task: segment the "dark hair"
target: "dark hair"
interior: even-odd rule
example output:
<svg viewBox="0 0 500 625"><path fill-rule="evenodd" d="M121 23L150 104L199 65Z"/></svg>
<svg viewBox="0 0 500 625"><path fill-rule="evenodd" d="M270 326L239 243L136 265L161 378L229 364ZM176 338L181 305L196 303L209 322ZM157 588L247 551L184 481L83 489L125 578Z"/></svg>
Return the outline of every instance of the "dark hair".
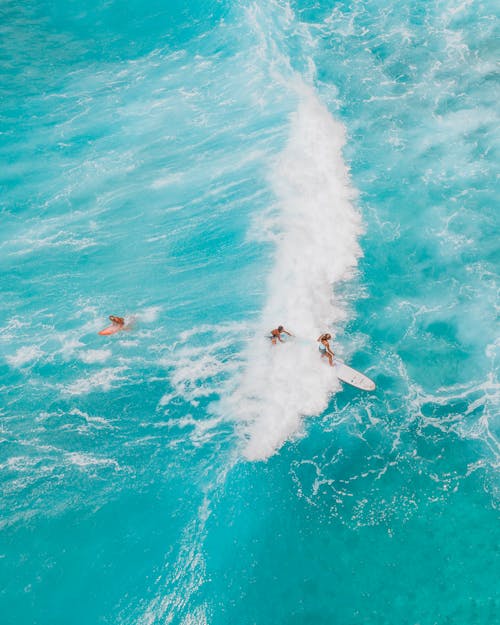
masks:
<svg viewBox="0 0 500 625"><path fill-rule="evenodd" d="M279 325L278 328L279 331L282 331L284 329L282 325Z"/></svg>

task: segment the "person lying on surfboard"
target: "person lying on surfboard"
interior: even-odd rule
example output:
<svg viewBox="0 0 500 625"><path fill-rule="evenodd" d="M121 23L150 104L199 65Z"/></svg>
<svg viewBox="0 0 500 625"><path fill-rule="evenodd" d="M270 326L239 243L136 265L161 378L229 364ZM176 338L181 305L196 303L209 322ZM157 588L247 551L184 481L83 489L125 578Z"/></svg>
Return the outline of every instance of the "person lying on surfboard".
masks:
<svg viewBox="0 0 500 625"><path fill-rule="evenodd" d="M277 341L284 342L281 338L281 334L284 333L290 336L294 336L289 332L281 325L278 328L271 330L270 336L272 344L276 345Z"/></svg>
<svg viewBox="0 0 500 625"><path fill-rule="evenodd" d="M334 367L333 366L333 359L335 355L330 346L329 341L332 339L331 334L325 333L319 336L317 340L319 343L319 350L322 357L326 356L328 358L330 366Z"/></svg>
<svg viewBox="0 0 500 625"><path fill-rule="evenodd" d="M115 316L110 314L109 318L112 323L112 325L104 329L99 332L100 335L108 335L113 334L124 329L125 323L125 318Z"/></svg>

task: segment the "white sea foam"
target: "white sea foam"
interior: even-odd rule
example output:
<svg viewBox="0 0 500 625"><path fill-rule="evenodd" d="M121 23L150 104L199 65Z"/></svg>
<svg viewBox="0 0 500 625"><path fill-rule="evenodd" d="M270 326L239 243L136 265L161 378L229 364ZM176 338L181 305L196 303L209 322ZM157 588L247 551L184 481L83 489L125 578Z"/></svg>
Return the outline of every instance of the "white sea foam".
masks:
<svg viewBox="0 0 500 625"><path fill-rule="evenodd" d="M90 349L79 353L79 357L82 362L90 364L93 363L101 363L106 361L111 355L111 350L107 349L98 350L94 350Z"/></svg>
<svg viewBox="0 0 500 625"><path fill-rule="evenodd" d="M228 378L233 375L240 367L240 361L235 353L228 353L228 349L247 332L246 324L230 323L222 323L216 326L204 324L181 333L175 350L169 349L169 353L165 353L158 361L164 367L171 368L170 381L174 390L166 394L160 399L159 407L167 406L173 400L179 397L196 406L201 398L220 393ZM193 336L201 337L206 334L213 339L207 344L204 340L200 343L191 340Z"/></svg>
<svg viewBox="0 0 500 625"><path fill-rule="evenodd" d="M34 345L32 346L25 346L20 348L12 355L6 357L7 362L13 367L18 368L23 366L28 363L36 360L40 358L43 354L42 350L38 346Z"/></svg>
<svg viewBox="0 0 500 625"><path fill-rule="evenodd" d="M139 345L139 341L135 340L122 340L121 339L120 344L122 347L135 347Z"/></svg>
<svg viewBox="0 0 500 625"><path fill-rule="evenodd" d="M82 469L90 467L102 466L112 467L118 470L120 467L117 461L113 459L97 457L88 453L70 452L65 454L66 459L72 464Z"/></svg>
<svg viewBox="0 0 500 625"><path fill-rule="evenodd" d="M183 175L182 173L167 173L160 178L155 179L151 185L151 188L156 190L161 189L169 185L174 184L178 182L182 179Z"/></svg>
<svg viewBox="0 0 500 625"><path fill-rule="evenodd" d="M361 253L358 238L362 230L360 217L353 204L355 196L342 155L345 138L345 129L320 102L312 89L301 83L297 87L300 97L297 111L292 115L289 140L273 169L271 182L277 197L278 214L262 218L275 223L262 224L260 231L275 231L276 249L275 264L269 279L269 294L255 338L246 351L246 369L235 392L221 405L224 411L242 422L245 440L244 455L249 459L265 459L274 453L287 439L300 433L302 417L321 413L327 407L329 395L338 388L338 382L331 369L319 356L316 339L326 329L334 334L336 326L346 317L345 307L335 298L335 285L351 276ZM281 323L297 337L284 344L274 347L262 336Z"/></svg>
<svg viewBox="0 0 500 625"><path fill-rule="evenodd" d="M63 388L63 393L70 395L81 395L89 392L93 390L109 391L113 386L114 383L123 379L124 379L123 374L125 367L119 367L113 368L109 367L101 370L91 375L87 375L81 378L80 378Z"/></svg>
<svg viewBox="0 0 500 625"><path fill-rule="evenodd" d="M24 327L29 327L31 322L25 321L18 317L12 317L7 323L6 325L0 328L0 336L3 340L7 340L12 338L17 335L18 330Z"/></svg>
<svg viewBox="0 0 500 625"><path fill-rule="evenodd" d="M68 236L62 236L60 232L45 238L37 238L21 237L11 243L21 247L9 254L19 256L39 252L40 249L46 248L69 247L80 251L97 245L97 243L88 237Z"/></svg>
<svg viewBox="0 0 500 625"><path fill-rule="evenodd" d="M161 311L161 306L152 306L142 310L138 312L133 315L133 320L137 320L146 323L151 323L155 322L158 318Z"/></svg>

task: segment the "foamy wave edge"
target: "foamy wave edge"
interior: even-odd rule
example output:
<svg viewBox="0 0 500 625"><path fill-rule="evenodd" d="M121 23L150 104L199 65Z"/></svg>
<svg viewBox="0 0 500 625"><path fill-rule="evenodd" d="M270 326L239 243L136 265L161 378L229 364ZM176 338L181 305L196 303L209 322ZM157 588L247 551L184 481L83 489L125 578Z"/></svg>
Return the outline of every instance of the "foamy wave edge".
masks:
<svg viewBox="0 0 500 625"><path fill-rule="evenodd" d="M244 457L249 460L264 460L276 452L286 440L300 435L303 418L319 414L327 408L330 394L339 388L338 380L328 365L319 357L316 338L327 329L334 335L335 329L346 317L346 307L335 298L335 286L353 276L361 251L358 240L362 230L361 217L354 204L356 196L342 153L346 138L344 126L333 118L313 89L298 78L296 87L300 103L290 119L290 133L287 144L273 168L270 181L277 199L277 212L261 217L255 231L271 233L276 242L275 263L268 282L268 298L255 334L244 356L245 368L235 391L223 403L223 410L241 423ZM286 344L272 347L264 335L281 323L296 336Z"/></svg>

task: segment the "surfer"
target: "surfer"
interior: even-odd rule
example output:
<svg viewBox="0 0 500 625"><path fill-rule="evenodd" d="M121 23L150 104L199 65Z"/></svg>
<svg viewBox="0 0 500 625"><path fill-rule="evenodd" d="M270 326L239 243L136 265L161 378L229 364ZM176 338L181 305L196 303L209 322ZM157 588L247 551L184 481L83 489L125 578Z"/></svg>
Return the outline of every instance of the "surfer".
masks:
<svg viewBox="0 0 500 625"><path fill-rule="evenodd" d="M284 333L290 336L294 336L289 332L281 325L278 328L271 330L270 336L272 344L276 345L277 341L284 342L281 338L281 334Z"/></svg>
<svg viewBox="0 0 500 625"><path fill-rule="evenodd" d="M99 332L98 334L103 335L110 335L120 331L126 329L129 329L129 325L125 328L125 319L121 317L110 315L109 319L112 323L112 325Z"/></svg>
<svg viewBox="0 0 500 625"><path fill-rule="evenodd" d="M319 350L322 357L326 356L328 358L330 366L334 367L333 366L333 359L335 355L330 346L329 342L331 339L331 334L325 333L319 336L317 340L319 343Z"/></svg>
<svg viewBox="0 0 500 625"><path fill-rule="evenodd" d="M122 330L125 323L125 319L121 317L113 316L115 315L110 315L109 318L111 322L115 325L118 325Z"/></svg>

